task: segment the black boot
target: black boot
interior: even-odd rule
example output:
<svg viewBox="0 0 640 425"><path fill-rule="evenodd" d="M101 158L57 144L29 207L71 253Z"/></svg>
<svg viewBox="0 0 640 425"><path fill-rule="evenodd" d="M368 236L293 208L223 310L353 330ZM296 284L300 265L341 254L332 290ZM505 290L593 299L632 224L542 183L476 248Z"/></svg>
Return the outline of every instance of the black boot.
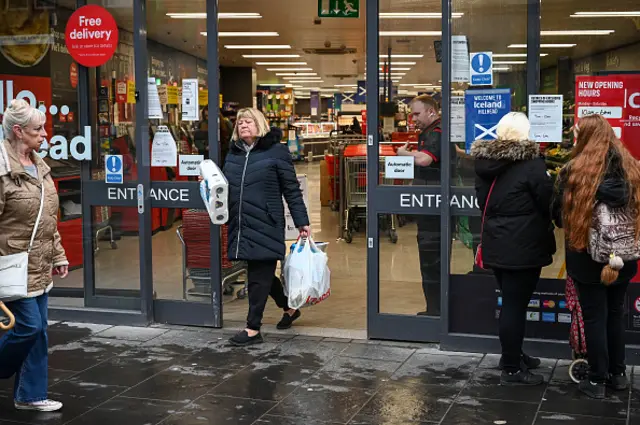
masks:
<svg viewBox="0 0 640 425"><path fill-rule="evenodd" d="M533 374L526 369L524 369L514 373L510 373L504 370L501 375L500 382L501 385L510 386L532 386L539 385L544 383L544 379L543 375Z"/></svg>
<svg viewBox="0 0 640 425"><path fill-rule="evenodd" d="M580 382L578 385L580 391L585 394L589 397L595 399L605 399L605 383L598 383L592 382L588 379Z"/></svg>
<svg viewBox="0 0 640 425"><path fill-rule="evenodd" d="M532 357L522 352L521 363L521 369L525 368L531 370L539 368L541 364L541 360L538 358ZM502 356L499 362L499 370L503 370L504 366Z"/></svg>
<svg viewBox="0 0 640 425"><path fill-rule="evenodd" d="M627 377L625 373L622 374L610 375L606 382L606 386L616 391L626 391L629 387L629 382Z"/></svg>

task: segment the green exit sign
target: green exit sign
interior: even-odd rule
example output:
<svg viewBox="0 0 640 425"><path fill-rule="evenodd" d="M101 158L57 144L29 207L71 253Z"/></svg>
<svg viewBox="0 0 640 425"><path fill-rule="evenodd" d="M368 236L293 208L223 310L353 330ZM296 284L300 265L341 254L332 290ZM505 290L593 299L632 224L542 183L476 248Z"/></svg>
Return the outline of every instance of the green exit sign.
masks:
<svg viewBox="0 0 640 425"><path fill-rule="evenodd" d="M360 10L359 5L361 0L318 0L318 16L322 18L326 17L329 18L359 18Z"/></svg>

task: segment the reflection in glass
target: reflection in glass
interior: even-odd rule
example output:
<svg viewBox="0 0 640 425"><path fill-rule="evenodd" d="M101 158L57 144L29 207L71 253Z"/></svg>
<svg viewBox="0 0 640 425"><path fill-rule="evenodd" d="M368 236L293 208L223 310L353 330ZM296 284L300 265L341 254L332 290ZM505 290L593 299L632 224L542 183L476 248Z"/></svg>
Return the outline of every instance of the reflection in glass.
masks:
<svg viewBox="0 0 640 425"><path fill-rule="evenodd" d="M398 314L440 316L440 294L441 290L440 269L441 262L440 243L440 216L410 215L401 215L396 219L401 225L398 229L398 242L394 244L386 238L380 237L379 241L380 247L380 312ZM381 214L378 221L383 231L389 220L389 215Z"/></svg>

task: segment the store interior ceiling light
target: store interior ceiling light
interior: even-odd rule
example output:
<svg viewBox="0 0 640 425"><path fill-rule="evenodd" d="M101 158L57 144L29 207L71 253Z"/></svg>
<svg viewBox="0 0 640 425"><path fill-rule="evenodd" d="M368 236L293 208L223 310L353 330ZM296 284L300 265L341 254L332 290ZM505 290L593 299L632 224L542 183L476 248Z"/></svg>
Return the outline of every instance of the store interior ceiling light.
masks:
<svg viewBox="0 0 640 425"><path fill-rule="evenodd" d="M265 83L261 84L258 84L258 86L263 87L284 87L288 86L287 84L277 83Z"/></svg>
<svg viewBox="0 0 640 425"><path fill-rule="evenodd" d="M311 71L314 69L310 68L268 68L265 70L273 72L284 71Z"/></svg>
<svg viewBox="0 0 640 425"><path fill-rule="evenodd" d="M350 85L346 84L342 84L344 85L334 85L334 87L341 88L356 88L358 87L357 84Z"/></svg>
<svg viewBox="0 0 640 425"><path fill-rule="evenodd" d="M314 84L324 83L324 81L322 80L288 80L290 81L294 81L297 83L316 83Z"/></svg>
<svg viewBox="0 0 640 425"><path fill-rule="evenodd" d="M527 53L493 53L493 58L525 58L527 57ZM542 53L541 52L540 57L544 57L548 56L548 53Z"/></svg>
<svg viewBox="0 0 640 425"><path fill-rule="evenodd" d="M218 13L218 19L261 19L262 15L259 13ZM177 13L168 13L165 15L174 19L207 19L207 12L199 12L191 13L179 12Z"/></svg>
<svg viewBox="0 0 640 425"><path fill-rule="evenodd" d="M305 80L320 80L323 78L321 77L290 77L285 79L289 80L287 81Z"/></svg>
<svg viewBox="0 0 640 425"><path fill-rule="evenodd" d="M296 54L249 54L247 55L241 55L244 57L242 58L255 59L282 58L282 59L287 58L300 58L300 55Z"/></svg>
<svg viewBox="0 0 640 425"><path fill-rule="evenodd" d="M384 12L379 14L379 18L382 19L442 19L442 13L430 12ZM452 15L453 18L460 18L465 14L458 12L453 12Z"/></svg>
<svg viewBox="0 0 640 425"><path fill-rule="evenodd" d="M616 30L547 30L545 31L541 31L541 36L598 36L609 35L613 34Z"/></svg>
<svg viewBox="0 0 640 425"><path fill-rule="evenodd" d="M317 76L317 73L309 72L303 72L299 73L293 72L284 72L282 73L277 73L274 75L279 76L289 76L293 77L297 76L306 77L313 76Z"/></svg>
<svg viewBox="0 0 640 425"><path fill-rule="evenodd" d="M291 45L225 45L224 47L227 49L243 50L262 49L291 49Z"/></svg>
<svg viewBox="0 0 640 425"><path fill-rule="evenodd" d="M493 63L497 65L515 65L526 64L526 61L494 61Z"/></svg>
<svg viewBox="0 0 640 425"><path fill-rule="evenodd" d="M402 67L393 67L392 65L391 69L394 71L410 71L411 69L412 68ZM383 69L381 66L380 71L384 71L384 67Z"/></svg>
<svg viewBox="0 0 640 425"><path fill-rule="evenodd" d="M280 33L274 32L257 32L235 31L224 31L218 33L219 37L278 37ZM200 34L207 37L207 32L201 32Z"/></svg>
<svg viewBox="0 0 640 425"><path fill-rule="evenodd" d="M493 67L493 71L495 72L496 71L509 71L512 69L509 67Z"/></svg>
<svg viewBox="0 0 640 425"><path fill-rule="evenodd" d="M566 43L562 44L541 44L540 47L543 48L571 48L576 46L576 44L574 43ZM507 47L510 48L527 48L527 44L512 44Z"/></svg>
<svg viewBox="0 0 640 425"><path fill-rule="evenodd" d="M307 65L307 62L256 62L255 65L260 66L303 66Z"/></svg>
<svg viewBox="0 0 640 425"><path fill-rule="evenodd" d="M393 62L392 60L391 65L392 67L397 66L411 66L416 65L416 62ZM380 61L380 65L386 66L387 62L385 61Z"/></svg>
<svg viewBox="0 0 640 425"><path fill-rule="evenodd" d="M607 11L603 12L577 12L574 14L570 15L570 17L575 18L597 18L620 17L640 17L640 11Z"/></svg>
<svg viewBox="0 0 640 425"><path fill-rule="evenodd" d="M393 60L395 58L422 58L425 56L422 54L390 54L391 59ZM378 56L381 58L386 59L390 56L382 53L381 55Z"/></svg>
<svg viewBox="0 0 640 425"><path fill-rule="evenodd" d="M381 36L393 36L400 37L404 36L411 37L419 37L417 36L432 37L441 36L443 32L439 31L380 31L379 34Z"/></svg>

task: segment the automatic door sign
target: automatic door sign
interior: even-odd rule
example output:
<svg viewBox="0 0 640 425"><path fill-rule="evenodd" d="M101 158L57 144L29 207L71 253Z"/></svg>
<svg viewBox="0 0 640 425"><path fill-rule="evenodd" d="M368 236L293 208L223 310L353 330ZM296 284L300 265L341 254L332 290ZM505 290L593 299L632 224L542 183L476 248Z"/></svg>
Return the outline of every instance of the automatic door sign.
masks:
<svg viewBox="0 0 640 425"><path fill-rule="evenodd" d="M472 86L477 85L489 86L493 85L493 67L492 52L480 52L471 54L470 66L471 84Z"/></svg>
<svg viewBox="0 0 640 425"><path fill-rule="evenodd" d="M105 163L105 179L106 183L117 184L123 184L123 164L122 155L107 155Z"/></svg>

